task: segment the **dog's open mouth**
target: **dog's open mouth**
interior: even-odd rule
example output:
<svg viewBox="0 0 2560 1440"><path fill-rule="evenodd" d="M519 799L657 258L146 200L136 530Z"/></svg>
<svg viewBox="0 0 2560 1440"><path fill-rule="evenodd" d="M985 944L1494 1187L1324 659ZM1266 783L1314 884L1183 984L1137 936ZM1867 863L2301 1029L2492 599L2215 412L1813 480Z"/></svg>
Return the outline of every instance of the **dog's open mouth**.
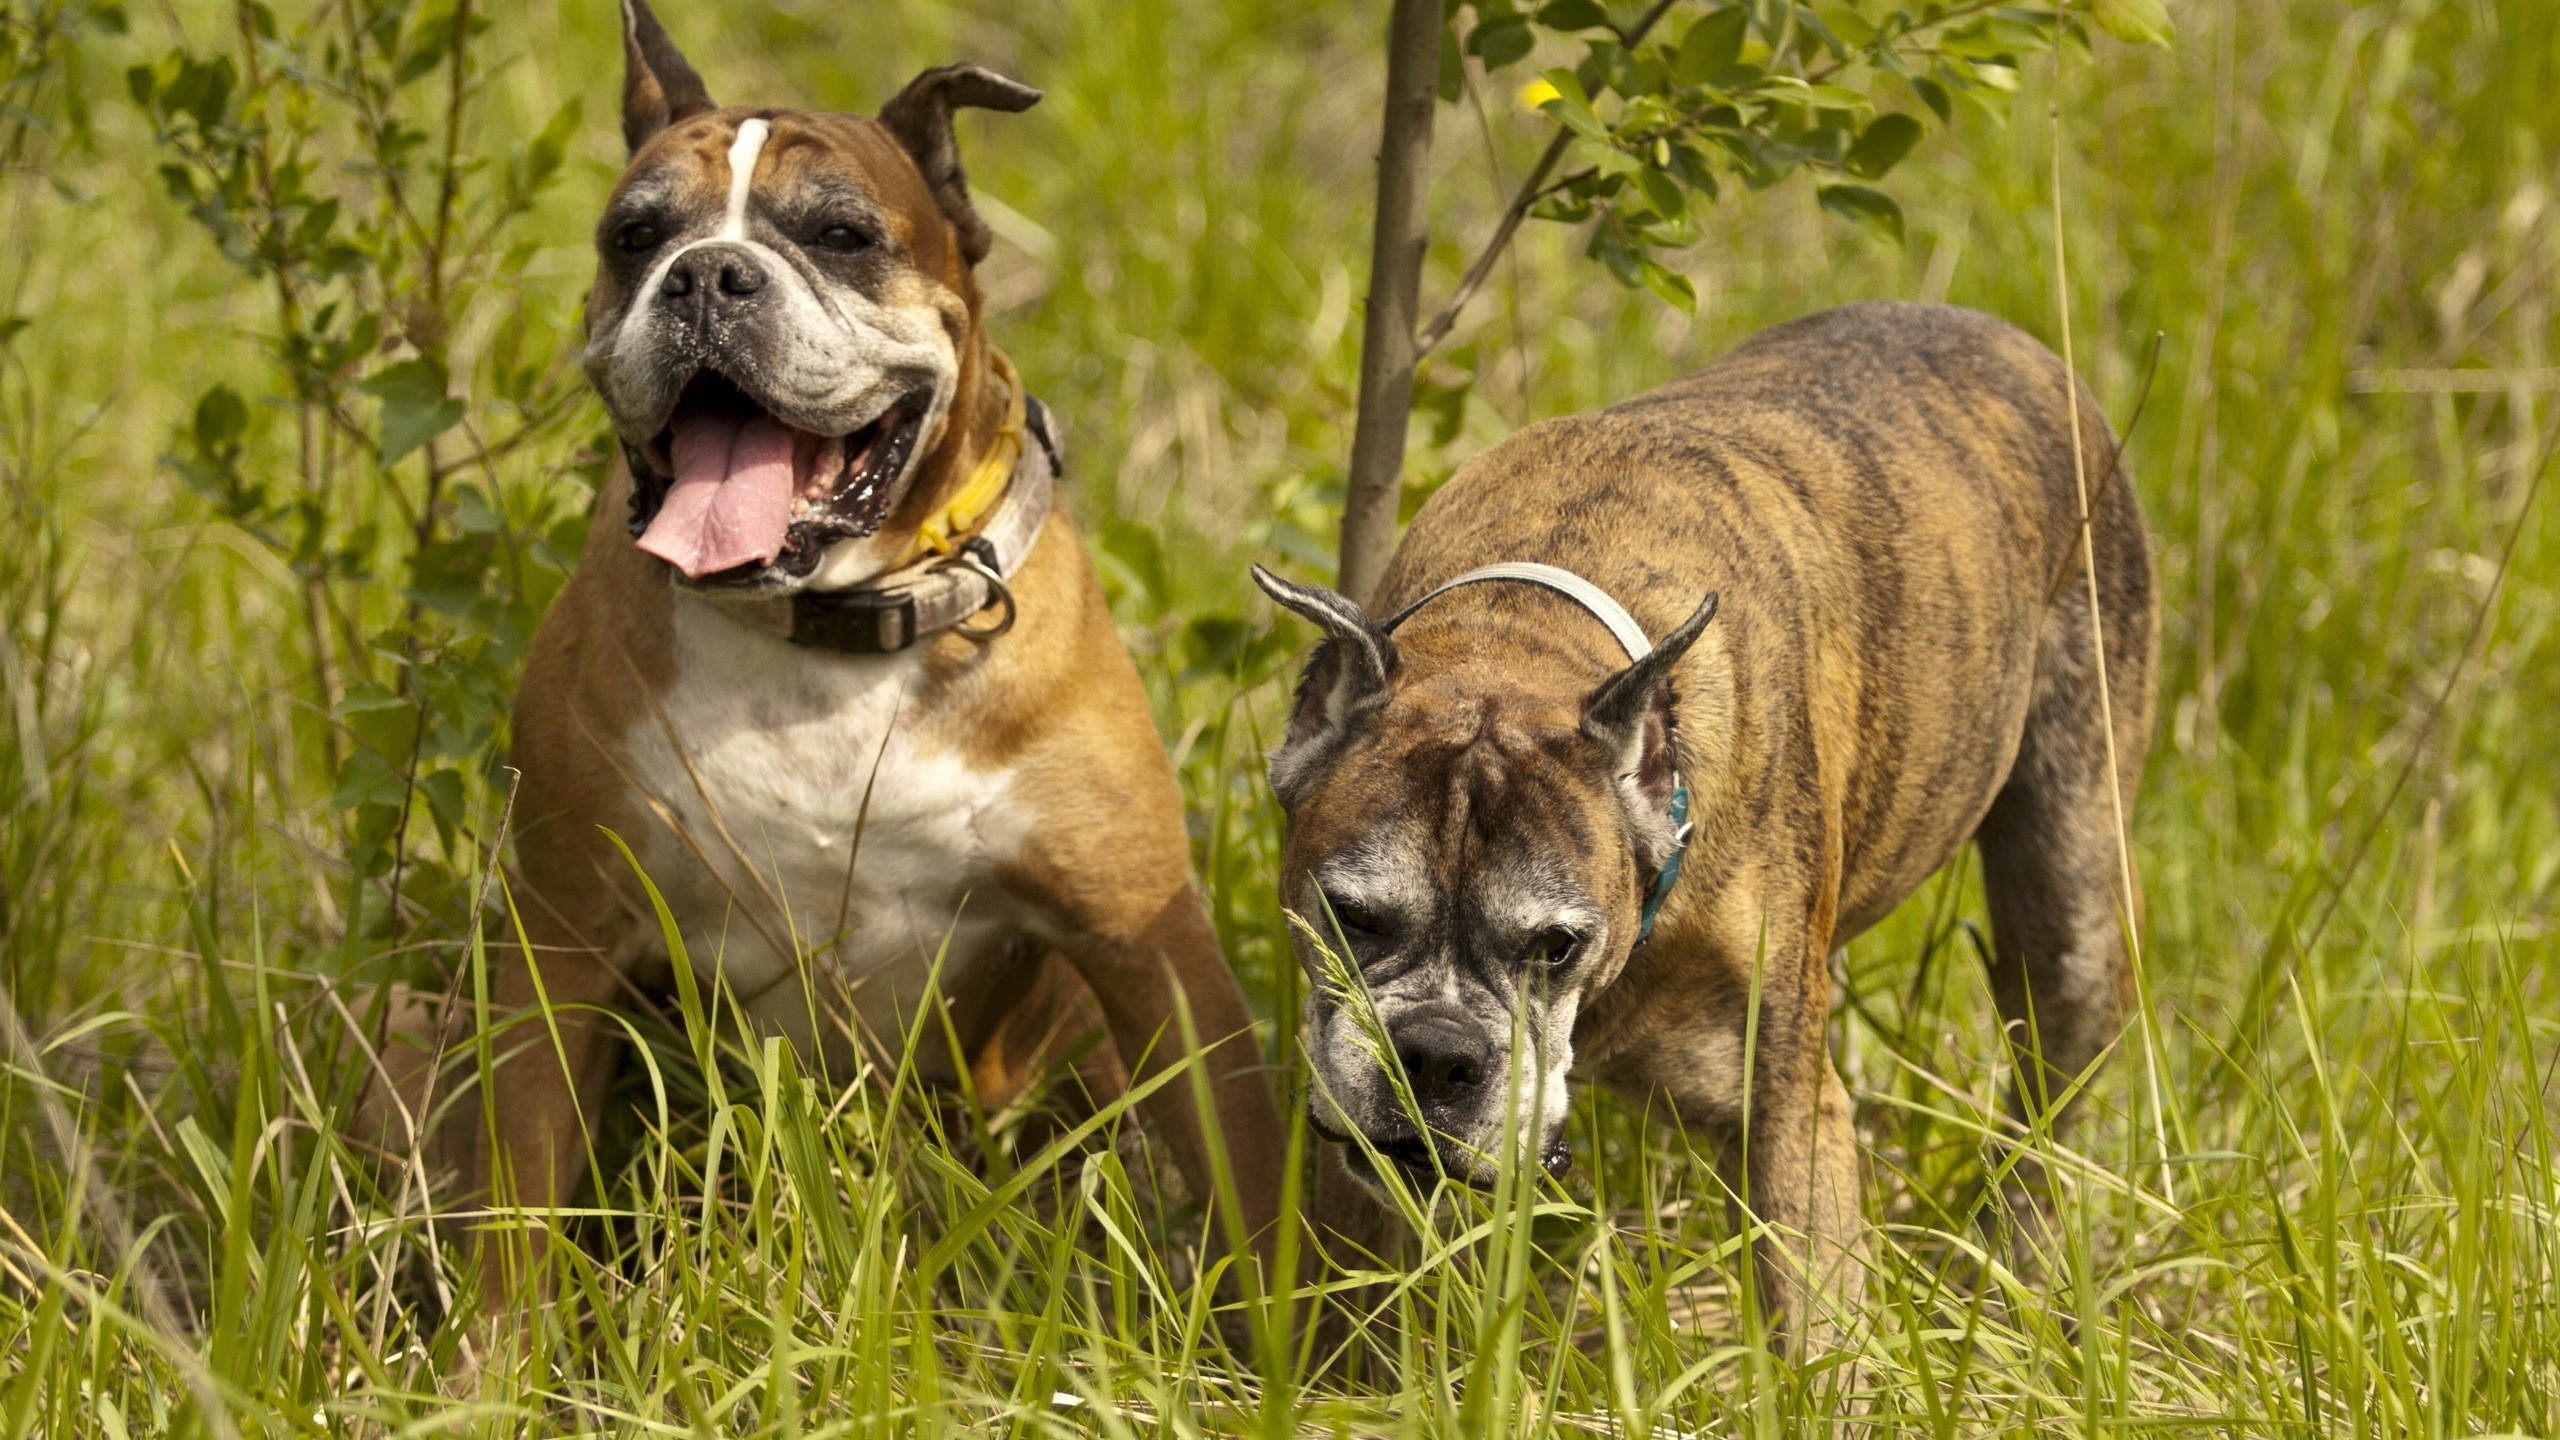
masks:
<svg viewBox="0 0 2560 1440"><path fill-rule="evenodd" d="M1420 1137L1409 1135L1384 1139L1372 1138L1367 1146L1328 1125L1311 1109L1308 1115L1310 1129L1321 1138L1343 1147L1343 1158L1355 1176L1375 1185L1380 1179L1371 1151L1401 1171L1410 1183L1428 1189L1442 1173L1431 1145ZM1451 1179L1469 1184L1469 1177L1461 1166L1448 1172Z"/></svg>
<svg viewBox="0 0 2560 1440"><path fill-rule="evenodd" d="M1369 1150L1401 1171L1410 1183L1427 1189L1442 1175L1468 1188L1490 1188L1495 1177L1465 1163L1450 1163L1436 1156L1432 1146L1421 1137L1409 1135L1387 1139L1372 1139L1367 1147L1324 1123L1311 1108L1308 1117L1310 1129L1321 1138L1344 1147L1344 1160L1355 1176L1375 1185L1380 1180L1376 1163L1371 1158ZM1538 1166L1549 1176L1562 1178L1572 1167L1570 1140L1560 1129L1541 1149L1537 1157Z"/></svg>
<svg viewBox="0 0 2560 1440"><path fill-rule="evenodd" d="M690 580L749 581L770 566L795 577L807 574L834 540L866 536L879 529L910 458L924 416L919 397L902 397L861 429L836 437L797 429L765 409L725 376L705 368L688 380L664 432L631 455L635 472L634 519L639 549L666 561Z"/></svg>

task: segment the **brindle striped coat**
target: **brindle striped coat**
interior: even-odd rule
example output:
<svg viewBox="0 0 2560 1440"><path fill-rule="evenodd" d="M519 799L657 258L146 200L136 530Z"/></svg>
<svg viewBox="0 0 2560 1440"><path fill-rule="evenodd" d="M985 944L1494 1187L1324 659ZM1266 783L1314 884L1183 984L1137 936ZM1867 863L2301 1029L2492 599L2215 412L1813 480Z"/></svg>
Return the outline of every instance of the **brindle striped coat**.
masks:
<svg viewBox="0 0 2560 1440"><path fill-rule="evenodd" d="M1993 988L2014 1040L2047 1067L2017 1104L2031 1110L2088 1070L2122 1028L2130 994L2106 727L2078 537L2086 473L2119 796L2130 808L2152 725L2158 608L2142 516L2095 399L2082 388L2076 468L2063 366L2046 348L2006 323L1959 308L1865 303L1765 331L1708 369L1604 411L1532 425L1473 460L1424 506L1382 581L1374 613L1390 617L1459 573L1493 561L1544 560L1596 581L1662 641L1654 660L1632 669L1604 626L1569 599L1526 583L1474 584L1433 598L1390 634L1341 596L1266 579L1276 598L1325 627L1273 778L1289 814L1283 894L1351 950L1369 999L1322 987L1310 1017L1320 1130L1361 1134L1408 1170L1477 1174L1504 1143L1556 1153L1568 1074L1667 1110L1719 1155L1759 1218L1811 1242L1762 1251L1764 1282L1796 1333L1828 1327L1812 1296L1857 1294L1857 1177L1848 1098L1824 1045L1832 952L1884 916L1972 838L1980 845L1996 943ZM1673 773L1691 790L1695 833L1652 939L1633 948L1642 893L1667 853ZM1356 1032L1381 1025L1410 1080L1408 1104ZM1746 1138L1743 1061L1755 967L1760 998ZM1517 1011L1539 1053L1506 1062Z"/></svg>

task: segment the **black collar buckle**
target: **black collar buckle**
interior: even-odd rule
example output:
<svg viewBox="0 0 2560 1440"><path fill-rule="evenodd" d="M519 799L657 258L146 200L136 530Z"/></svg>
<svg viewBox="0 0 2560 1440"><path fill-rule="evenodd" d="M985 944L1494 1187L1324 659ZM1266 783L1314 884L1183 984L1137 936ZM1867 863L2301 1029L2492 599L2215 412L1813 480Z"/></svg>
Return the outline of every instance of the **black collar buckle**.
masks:
<svg viewBox="0 0 2560 1440"><path fill-rule="evenodd" d="M793 596L790 641L797 645L863 654L893 654L909 648L918 640L915 596L908 590L855 590L828 592L801 592Z"/></svg>

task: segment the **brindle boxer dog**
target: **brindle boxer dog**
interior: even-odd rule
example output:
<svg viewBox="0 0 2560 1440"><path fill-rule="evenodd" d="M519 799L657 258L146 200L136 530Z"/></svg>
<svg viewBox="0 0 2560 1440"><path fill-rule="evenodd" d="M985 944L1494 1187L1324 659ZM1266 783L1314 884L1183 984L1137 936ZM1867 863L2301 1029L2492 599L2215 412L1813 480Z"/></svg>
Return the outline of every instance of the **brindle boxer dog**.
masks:
<svg viewBox="0 0 2560 1440"><path fill-rule="evenodd" d="M530 953L509 946L495 986L500 1008L520 1014L546 999L559 1026L520 1025L494 1090L496 1152L471 1163L528 1206L562 1203L586 1170L584 1141L615 1065L616 1031L594 1008L670 982L667 946L615 835L664 892L695 970L725 983L754 1023L849 1073L859 1050L895 1053L937 984L964 1053L951 1055L939 1019L923 1024L922 1069L950 1083L968 1063L991 1106L1077 1037L1095 1000L1119 1055L1141 1078L1186 1055L1181 1008L1198 1038L1246 1232L1267 1232L1276 1208L1285 1142L1243 1001L1192 881L1178 787L1076 528L1049 500L1055 437L983 330L974 267L991 247L953 144L954 108L1026 109L1039 94L973 65L925 71L876 117L716 105L642 0L625 0L627 168L600 220L584 360L622 444L574 576L535 636L515 715L516 835ZM1210 1147L1186 1081L1160 1089L1148 1112L1196 1196L1213 1195Z"/></svg>
<svg viewBox="0 0 2560 1440"><path fill-rule="evenodd" d="M1273 598L1324 630L1270 778L1288 813L1283 895L1296 912L1346 944L1366 1000L1320 983L1309 1008L1316 1127L1418 1175L1481 1179L1505 1150L1562 1163L1569 1082L1600 1082L1705 1139L1753 1215L1793 1241L1759 1249L1761 1285L1799 1341L1853 1312L1860 1292L1858 1178L1849 1098L1826 1050L1831 954L1893 909L1972 837L1980 849L1997 947L1992 987L2021 1062L2012 1105L2039 1114L2081 1081L2121 1029L2130 996L2111 785L2130 807L2152 725L2157 615L2144 522L2094 398L2079 393L2113 737L2113 770L2080 548L2081 506L2063 365L2008 324L1962 309L1872 303L1829 311L1765 332L1707 370L1604 411L1532 425L1465 465L1417 515L1368 612L1335 594L1256 574ZM1629 610L1644 632L1624 647L1594 609L1544 584L1504 578L1440 588L1477 566L1525 560L1573 571ZM1400 1100L1384 1066L1391 1048L1416 1105Z"/></svg>

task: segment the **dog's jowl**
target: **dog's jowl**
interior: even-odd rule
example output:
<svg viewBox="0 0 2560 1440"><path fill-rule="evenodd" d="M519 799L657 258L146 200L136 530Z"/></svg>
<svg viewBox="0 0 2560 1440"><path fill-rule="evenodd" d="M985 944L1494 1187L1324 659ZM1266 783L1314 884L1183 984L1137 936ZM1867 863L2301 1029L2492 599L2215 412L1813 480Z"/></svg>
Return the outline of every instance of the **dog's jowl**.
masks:
<svg viewBox="0 0 2560 1440"><path fill-rule="evenodd" d="M2117 806L2131 807L2151 727L2158 616L2144 523L2094 398L2081 390L2074 447L2071 381L2051 352L2004 323L1960 309L1877 303L1829 311L1762 334L1704 372L1599 413L1532 425L1469 463L1421 509L1369 608L1262 574L1266 590L1323 629L1271 779L1288 812L1284 897L1350 961L1312 988L1313 1124L1347 1140L1353 1164L1480 1178L1507 1152L1561 1165L1568 1082L1611 1086L1710 1145L1756 1219L1788 1239L1760 1247L1762 1287L1799 1338L1828 1331L1859 1294L1857 1166L1848 1098L1825 1044L1831 953L1886 914L1971 838L1980 848L1996 946L1992 986L2019 1062L2012 1102L2021 1114L2058 1109L2120 1032L2130 997Z"/></svg>
<svg viewBox="0 0 2560 1440"><path fill-rule="evenodd" d="M669 947L616 836L664 894L695 971L719 978L758 1022L844 1075L921 1028L923 1071L953 1081L966 1065L990 1104L1098 1023L1141 1075L1182 1057L1187 1006L1249 1231L1267 1228L1278 1193L1283 1139L1241 998L1192 881L1177 786L1080 539L1051 492L1061 472L1056 429L983 329L975 266L990 248L952 138L955 108L1027 109L1037 93L973 65L926 71L873 117L717 105L643 3L625 0L627 169L598 223L585 364L622 444L574 576L535 638L516 713L516 832L531 956L509 946L497 987L502 1008L548 1000L559 1014L564 1055L545 1036L504 1062L495 1094L498 1152L467 1157L484 1180L494 1167L527 1204L559 1202L587 1170L580 1143L614 1065L612 1027L587 1008L670 982ZM1161 1088L1150 1114L1198 1196L1212 1194L1208 1147L1187 1083ZM938 986L961 1054L918 1015Z"/></svg>

